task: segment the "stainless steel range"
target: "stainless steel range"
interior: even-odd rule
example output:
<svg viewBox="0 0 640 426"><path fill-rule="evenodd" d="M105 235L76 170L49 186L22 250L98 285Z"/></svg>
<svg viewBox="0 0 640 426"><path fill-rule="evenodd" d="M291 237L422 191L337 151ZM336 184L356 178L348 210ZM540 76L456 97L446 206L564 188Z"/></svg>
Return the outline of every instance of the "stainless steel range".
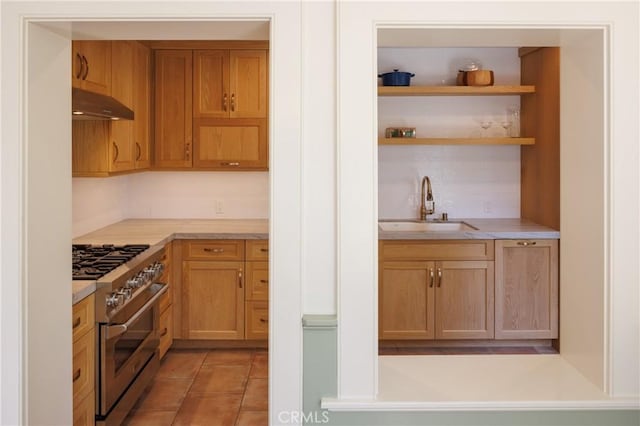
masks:
<svg viewBox="0 0 640 426"><path fill-rule="evenodd" d="M97 326L96 393L96 425L120 425L159 367L159 309L158 300L167 289L166 284L157 282L164 269L165 254L163 246L133 245L120 246L108 245L73 245L73 278L79 280L96 280L95 313Z"/></svg>

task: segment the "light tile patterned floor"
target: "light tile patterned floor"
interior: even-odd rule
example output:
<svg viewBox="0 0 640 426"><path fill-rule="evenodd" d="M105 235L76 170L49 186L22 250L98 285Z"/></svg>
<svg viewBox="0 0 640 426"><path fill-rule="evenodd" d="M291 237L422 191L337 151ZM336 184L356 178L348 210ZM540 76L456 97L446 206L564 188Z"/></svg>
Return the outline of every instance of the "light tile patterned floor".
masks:
<svg viewBox="0 0 640 426"><path fill-rule="evenodd" d="M172 350L163 359L159 372L124 422L124 425L169 426L205 426L268 426L268 352L263 349Z"/></svg>

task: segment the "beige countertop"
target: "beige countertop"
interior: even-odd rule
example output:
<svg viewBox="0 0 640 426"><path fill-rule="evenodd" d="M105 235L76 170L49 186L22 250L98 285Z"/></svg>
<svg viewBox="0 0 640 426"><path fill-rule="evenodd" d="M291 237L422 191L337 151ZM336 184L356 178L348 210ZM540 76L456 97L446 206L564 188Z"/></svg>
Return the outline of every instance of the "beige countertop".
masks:
<svg viewBox="0 0 640 426"><path fill-rule="evenodd" d="M479 219L467 218L461 219L453 218L449 218L449 222L461 221L478 229L463 231L430 231L426 232L422 231L384 231L379 228L378 239L383 240L412 239L422 239L426 240L433 239L559 239L561 235L559 231L546 227L524 219L516 218L503 218ZM386 221L417 221L413 219L396 219L392 220L381 220L381 222Z"/></svg>
<svg viewBox="0 0 640 426"><path fill-rule="evenodd" d="M147 244L151 245L164 244L175 239L268 239L269 225L268 219L127 219L73 239L73 244ZM448 222L461 220L478 229L470 231L441 231L435 232L379 231L379 239L385 240L404 239L556 239L561 237L558 231L521 219L452 219ZM94 292L96 287L95 281L73 281L73 304Z"/></svg>
<svg viewBox="0 0 640 426"><path fill-rule="evenodd" d="M132 244L165 244L175 239L268 239L269 223L267 219L127 219L73 239L73 244L113 244L117 245ZM74 304L96 291L96 281L72 281L72 303Z"/></svg>

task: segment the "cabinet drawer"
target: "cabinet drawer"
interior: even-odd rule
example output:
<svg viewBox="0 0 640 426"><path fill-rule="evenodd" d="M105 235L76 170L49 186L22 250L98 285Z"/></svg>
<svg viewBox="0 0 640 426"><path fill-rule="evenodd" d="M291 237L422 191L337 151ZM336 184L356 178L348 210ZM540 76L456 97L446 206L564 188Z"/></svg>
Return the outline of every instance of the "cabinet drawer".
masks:
<svg viewBox="0 0 640 426"><path fill-rule="evenodd" d="M436 240L431 241L417 240L398 240L390 241L386 240L379 243L379 257L381 261L396 260L493 260L494 256L494 244L493 240Z"/></svg>
<svg viewBox="0 0 640 426"><path fill-rule="evenodd" d="M162 359L172 344L173 338L173 310L170 306L169 308L162 312L159 319L159 329L160 339L159 346L160 358Z"/></svg>
<svg viewBox="0 0 640 426"><path fill-rule="evenodd" d="M73 426L90 426L95 425L95 394L93 391L84 398L84 399L78 402L74 401L73 418Z"/></svg>
<svg viewBox="0 0 640 426"><path fill-rule="evenodd" d="M245 296L246 300L268 300L269 292L269 273L268 262L263 261L259 262L246 262L246 291Z"/></svg>
<svg viewBox="0 0 640 426"><path fill-rule="evenodd" d="M168 285L167 291L160 297L159 302L159 308L161 313L165 311L172 303L173 295L172 287Z"/></svg>
<svg viewBox="0 0 640 426"><path fill-rule="evenodd" d="M251 261L264 261L268 260L269 254L269 240L246 240L246 260Z"/></svg>
<svg viewBox="0 0 640 426"><path fill-rule="evenodd" d="M245 325L246 323L245 338L248 339L268 339L269 324L268 301L248 301L246 304L246 318Z"/></svg>
<svg viewBox="0 0 640 426"><path fill-rule="evenodd" d="M94 328L79 338L73 345L73 367L72 371L73 389L73 398L74 402L79 401L94 390L95 364L95 335Z"/></svg>
<svg viewBox="0 0 640 426"><path fill-rule="evenodd" d="M74 305L72 309L72 322L73 338L74 342L94 327L95 316L94 312L95 306L94 299L94 295L92 294Z"/></svg>
<svg viewBox="0 0 640 426"><path fill-rule="evenodd" d="M183 242L183 260L243 260L244 256L244 240L193 240Z"/></svg>

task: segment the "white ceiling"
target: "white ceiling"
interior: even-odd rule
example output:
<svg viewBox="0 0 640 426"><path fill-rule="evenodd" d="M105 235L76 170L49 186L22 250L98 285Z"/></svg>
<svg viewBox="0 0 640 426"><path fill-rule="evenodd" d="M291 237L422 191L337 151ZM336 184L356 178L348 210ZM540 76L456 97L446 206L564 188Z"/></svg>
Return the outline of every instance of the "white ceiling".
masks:
<svg viewBox="0 0 640 426"><path fill-rule="evenodd" d="M269 40L269 20L217 20L215 21L89 21L71 23L71 32L73 40L92 40L96 39L113 40Z"/></svg>
<svg viewBox="0 0 640 426"><path fill-rule="evenodd" d="M534 46L561 46L569 38L580 38L588 36L593 30L583 29L564 29L492 28L426 28L404 27L402 28L384 28L378 29L378 47L511 47Z"/></svg>

